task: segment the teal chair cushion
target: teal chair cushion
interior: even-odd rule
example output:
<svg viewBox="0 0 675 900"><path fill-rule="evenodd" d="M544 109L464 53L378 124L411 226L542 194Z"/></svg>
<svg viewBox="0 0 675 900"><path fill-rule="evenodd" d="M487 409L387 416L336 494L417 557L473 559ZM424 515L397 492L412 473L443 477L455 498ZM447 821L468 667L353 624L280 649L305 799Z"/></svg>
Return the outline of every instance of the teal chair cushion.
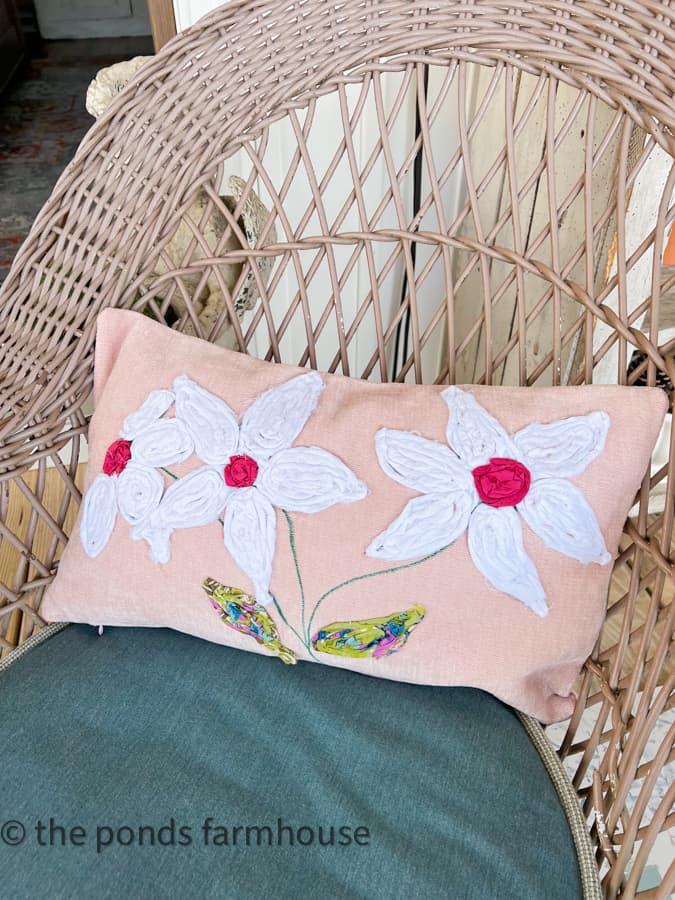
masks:
<svg viewBox="0 0 675 900"><path fill-rule="evenodd" d="M473 689L424 687L370 678L348 671L306 663L287 668L279 660L230 649L165 630L107 628L101 637L88 626L70 626L16 660L0 677L2 780L0 865L4 896L19 898L251 898L376 898L570 900L581 896L578 864L568 824L543 763L513 711L486 693Z"/></svg>

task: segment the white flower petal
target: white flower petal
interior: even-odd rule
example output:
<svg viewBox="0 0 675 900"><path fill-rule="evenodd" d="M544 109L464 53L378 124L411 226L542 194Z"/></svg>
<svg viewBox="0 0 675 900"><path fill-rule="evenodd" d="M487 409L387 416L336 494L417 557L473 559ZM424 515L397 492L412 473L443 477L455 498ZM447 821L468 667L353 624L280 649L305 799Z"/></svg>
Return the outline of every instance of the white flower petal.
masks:
<svg viewBox="0 0 675 900"><path fill-rule="evenodd" d="M459 456L468 468L472 470L478 466L487 464L492 458L518 458L517 451L512 439L498 421L485 410L471 394L453 386L443 391L442 396L449 408L449 417L447 427L447 436L450 446Z"/></svg>
<svg viewBox="0 0 675 900"><path fill-rule="evenodd" d="M166 491L160 503L132 532L132 539L145 539L150 544L152 561L166 563L170 558L170 549L169 540L173 529L204 526L216 521L222 512L228 499L229 490L225 484L222 472L215 468L203 467L172 483Z"/></svg>
<svg viewBox="0 0 675 900"><path fill-rule="evenodd" d="M216 465L224 465L232 455L236 453L239 439L239 426L237 418L234 413L224 401L202 388L184 375L175 379L174 386L176 397L176 417L185 425L192 437L197 455L206 463Z"/></svg>
<svg viewBox="0 0 675 900"><path fill-rule="evenodd" d="M524 428L512 437L519 451L521 460L530 470L534 477L551 476L565 478L573 477L581 473L604 449L607 435L611 422L609 415L601 410L588 415L572 417L547 424L534 423Z"/></svg>
<svg viewBox="0 0 675 900"><path fill-rule="evenodd" d="M496 508L482 503L474 511L470 518L468 532L468 545L474 564L494 588L521 601L540 617L546 616L548 612L545 592L533 563L525 552L522 536L522 528L518 514L513 508Z"/></svg>
<svg viewBox="0 0 675 900"><path fill-rule="evenodd" d="M276 540L276 519L274 509L268 500L255 488L234 490L228 500L224 518L224 544L235 562L251 581L257 602L265 606L273 601L269 591Z"/></svg>
<svg viewBox="0 0 675 900"><path fill-rule="evenodd" d="M194 452L194 444L191 436L183 423L174 418L159 420L145 428L132 442L131 450L132 460L140 465L155 468L162 467L178 463L188 458Z"/></svg>
<svg viewBox="0 0 675 900"><path fill-rule="evenodd" d="M446 445L422 437L411 432L387 429L380 429L376 435L376 452L383 471L392 479L405 486L423 493L438 493L456 489L467 490L472 493L475 489L470 471Z"/></svg>
<svg viewBox="0 0 675 900"><path fill-rule="evenodd" d="M146 540L150 547L150 552L151 560L157 564L167 564L170 560L170 540L173 529L169 527L163 527L156 524L152 524L147 518L131 529L130 535L133 540Z"/></svg>
<svg viewBox="0 0 675 900"><path fill-rule="evenodd" d="M293 378L282 384L271 388L260 394L243 415L242 421L240 449L257 460L266 460L281 450L289 448L302 430L317 404L319 397L325 386L320 375L313 371Z"/></svg>
<svg viewBox="0 0 675 900"><path fill-rule="evenodd" d="M106 546L114 527L117 514L116 487L116 476L108 476L104 474L98 474L85 494L82 505L82 514L80 526L80 538L86 554L91 558L96 557Z"/></svg>
<svg viewBox="0 0 675 900"><path fill-rule="evenodd" d="M584 563L607 564L611 559L594 513L578 487L564 479L552 478L543 478L534 481L528 494L518 506L519 511L528 525L549 548Z"/></svg>
<svg viewBox="0 0 675 900"><path fill-rule="evenodd" d="M162 476L156 469L141 465L132 460L118 477L117 482L117 502L120 514L132 525L136 525L144 519L160 502L164 489L164 480Z"/></svg>
<svg viewBox="0 0 675 900"><path fill-rule="evenodd" d="M120 433L121 437L131 440L135 438L147 427L162 417L168 410L174 402L175 398L174 394L171 390L158 389L151 392L141 406L136 411L125 418L122 429Z"/></svg>
<svg viewBox="0 0 675 900"><path fill-rule="evenodd" d="M350 503L364 498L368 493L367 488L342 461L328 451L313 447L302 447L283 450L276 454L260 472L256 486L269 500L276 507L293 512L315 513L339 503Z"/></svg>
<svg viewBox="0 0 675 900"><path fill-rule="evenodd" d="M452 543L463 533L467 526L473 505L473 499L469 491L454 491L441 494L426 494L410 500L400 515L387 529L375 538L366 550L366 556L393 561L403 561L429 555Z"/></svg>
<svg viewBox="0 0 675 900"><path fill-rule="evenodd" d="M225 484L222 472L218 469L207 466L190 473L172 483L166 491L163 498L156 511L157 520L163 524L173 528L198 527L216 521L223 510L228 497L229 491Z"/></svg>

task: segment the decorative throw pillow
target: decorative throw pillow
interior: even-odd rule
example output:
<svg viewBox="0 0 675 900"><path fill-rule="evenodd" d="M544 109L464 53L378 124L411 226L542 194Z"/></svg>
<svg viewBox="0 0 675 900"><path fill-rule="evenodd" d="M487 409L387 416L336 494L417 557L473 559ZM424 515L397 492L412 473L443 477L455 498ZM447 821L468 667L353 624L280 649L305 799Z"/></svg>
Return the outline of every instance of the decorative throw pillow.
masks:
<svg viewBox="0 0 675 900"><path fill-rule="evenodd" d="M306 659L409 682L477 686L546 722L567 717L573 708L572 684L597 637L603 619L611 565L626 516L647 466L668 402L658 389L599 386L571 388L456 387L377 384L263 362L177 333L135 313L108 309L99 317L94 377L95 411L89 431L89 462L80 517L42 608L47 619L130 626L166 626L214 641L276 657L285 663Z"/></svg>

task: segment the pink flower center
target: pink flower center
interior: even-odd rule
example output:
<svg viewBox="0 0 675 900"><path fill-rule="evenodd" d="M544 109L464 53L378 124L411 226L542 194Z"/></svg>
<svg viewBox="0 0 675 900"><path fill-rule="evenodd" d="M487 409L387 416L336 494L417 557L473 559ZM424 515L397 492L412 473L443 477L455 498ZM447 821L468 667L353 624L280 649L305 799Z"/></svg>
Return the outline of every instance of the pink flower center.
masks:
<svg viewBox="0 0 675 900"><path fill-rule="evenodd" d="M108 448L105 455L102 468L104 473L109 476L117 475L124 471L131 457L131 441L120 439L113 442Z"/></svg>
<svg viewBox="0 0 675 900"><path fill-rule="evenodd" d="M499 458L492 458L488 464L475 468L472 473L476 489L480 498L485 503L496 508L514 506L521 502L529 492L531 481L530 471L521 463L513 459Z"/></svg>
<svg viewBox="0 0 675 900"><path fill-rule="evenodd" d="M231 456L224 470L225 483L230 487L241 488L252 486L255 482L258 474L259 467L256 461L248 455L242 454Z"/></svg>

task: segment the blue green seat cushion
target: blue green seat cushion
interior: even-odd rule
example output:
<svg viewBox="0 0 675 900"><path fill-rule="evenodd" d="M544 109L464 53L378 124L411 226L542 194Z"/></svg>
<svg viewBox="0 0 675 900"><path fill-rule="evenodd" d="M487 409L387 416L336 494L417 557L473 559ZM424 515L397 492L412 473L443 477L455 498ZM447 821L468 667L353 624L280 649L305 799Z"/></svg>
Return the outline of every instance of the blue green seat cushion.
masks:
<svg viewBox="0 0 675 900"><path fill-rule="evenodd" d="M306 663L280 668L278 661L160 629L107 628L101 637L91 626L71 625L19 657L0 674L2 789L0 867L4 896L16 898L262 898L409 898L467 900L574 900L582 895L579 868L568 822L545 766L514 711L477 689L428 687L371 678L353 672Z"/></svg>

